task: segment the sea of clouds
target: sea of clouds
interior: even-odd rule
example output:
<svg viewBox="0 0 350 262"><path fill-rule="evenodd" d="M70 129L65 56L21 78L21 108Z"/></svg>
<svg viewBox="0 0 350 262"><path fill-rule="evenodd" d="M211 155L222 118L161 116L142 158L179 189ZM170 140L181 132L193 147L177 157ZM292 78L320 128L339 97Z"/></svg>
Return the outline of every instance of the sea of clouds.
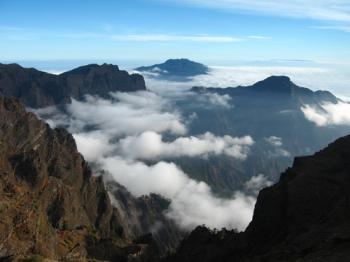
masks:
<svg viewBox="0 0 350 262"><path fill-rule="evenodd" d="M150 91L143 91L131 93L111 93L109 99L89 96L83 101L74 101L63 110L53 107L35 110L36 114L47 121L52 127L64 126L73 134L79 150L89 162L106 171L106 179L112 179L127 187L133 195L139 196L157 192L172 201L166 213L168 217L175 220L183 229L192 229L196 226L204 224L212 228L235 228L242 231L251 220L257 195L260 189L272 184L262 175L253 177L248 181L244 192L233 192L231 198L221 198L214 194L208 184L192 179L178 166L166 159L180 157L195 157L206 158L211 155L225 155L244 162L250 152L250 148L255 142L251 136L236 137L216 135L208 132L194 136L188 136L189 123L198 117L195 113L184 116L180 108L174 106L177 102L190 101L195 106L206 108L217 107L229 109L235 106L230 96L211 93L199 95L190 90L192 86L204 86L223 87L242 85L250 85L271 75L288 75L296 84L314 89L341 89L347 77L338 73L339 78L334 78L334 70L321 67L268 67L236 66L234 67L211 67L210 73L179 82L156 79L154 75L145 77L147 86ZM306 118L320 126L332 124L350 124L350 106L346 102L337 104L325 104L322 111L305 105L302 110ZM283 150L281 137L272 136L264 139L275 148L271 156L290 156L289 152ZM332 87L330 87L331 81L327 78L333 74Z"/></svg>
<svg viewBox="0 0 350 262"><path fill-rule="evenodd" d="M138 196L157 193L171 200L170 206L166 213L168 217L175 220L179 226L185 229L192 229L196 226L204 224L212 228L235 228L242 231L251 220L256 199L256 193L260 188L270 183L262 177L251 178L262 182L254 184L257 189L246 191L252 193L233 192L231 198L221 198L215 195L206 183L192 179L178 166L165 159L180 157L195 157L206 158L211 155L225 155L242 162L246 159L254 142L251 136L233 137L228 135L218 136L208 132L194 136L188 136L188 125L195 116L191 115L185 116L172 104L173 100L193 98L199 106L203 103L225 108L230 105L226 97L212 99L207 97L200 98L188 90L174 90L173 94L165 91L166 95L158 94L154 92L144 91L129 93L111 93L109 99L89 96L83 101L74 100L63 110L53 107L34 110L37 115L45 120L53 127L64 126L73 134L79 150L87 160L106 172L106 179L112 179L125 186L133 195Z"/></svg>

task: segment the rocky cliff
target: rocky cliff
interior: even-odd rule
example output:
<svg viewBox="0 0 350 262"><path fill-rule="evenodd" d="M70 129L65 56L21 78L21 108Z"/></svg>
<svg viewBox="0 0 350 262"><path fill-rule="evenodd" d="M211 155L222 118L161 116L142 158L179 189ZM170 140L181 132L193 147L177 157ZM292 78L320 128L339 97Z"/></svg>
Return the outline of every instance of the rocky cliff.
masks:
<svg viewBox="0 0 350 262"><path fill-rule="evenodd" d="M34 114L27 112L17 99L0 97L0 231L0 260L5 261L46 258L64 261L83 261L91 258L114 261L157 261L157 248L151 236L146 236L134 240L128 237L124 230L125 221L121 217L121 213L111 205L110 197L101 178L93 176L87 164L77 151L75 142L71 135L61 128L53 130L45 123L37 119Z"/></svg>
<svg viewBox="0 0 350 262"><path fill-rule="evenodd" d="M145 82L142 76L137 74L133 74L129 75L126 71L119 70L118 66L109 64L98 65L94 64L83 66L59 75L55 75L39 71L32 68L24 68L16 64L0 64L0 95L9 96L13 96L19 98L22 103L29 107L36 108L65 103L69 103L71 98L81 100L86 94L94 95L98 95L102 97L107 96L109 92L124 91L131 91L146 90Z"/></svg>
<svg viewBox="0 0 350 262"><path fill-rule="evenodd" d="M350 255L350 136L342 138L331 144L325 149L312 156L296 158L292 167L282 174L278 183L261 191L258 198L253 219L244 233L223 230L218 232L209 230L204 227L198 227L182 244L177 253L167 261L189 261L194 262L199 261L203 262L208 261L277 261L349 261Z"/></svg>

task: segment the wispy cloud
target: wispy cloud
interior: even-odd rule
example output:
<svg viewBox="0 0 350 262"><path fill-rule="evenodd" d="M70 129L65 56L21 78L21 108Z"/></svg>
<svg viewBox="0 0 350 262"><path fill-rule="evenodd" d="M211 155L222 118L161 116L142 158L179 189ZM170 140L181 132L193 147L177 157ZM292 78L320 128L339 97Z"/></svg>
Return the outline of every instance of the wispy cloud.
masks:
<svg viewBox="0 0 350 262"><path fill-rule="evenodd" d="M244 160L247 158L250 148L254 143L253 139L249 136L241 137L232 137L228 135L221 137L215 136L214 134L207 132L204 134L197 137L193 136L189 137L179 137L175 140L170 142L164 141L163 136L155 132L147 131L138 136L129 136L120 140L118 144L119 151L125 156L127 156L132 159L141 159L150 160L162 158L184 157L206 157L210 155L226 155L237 159Z"/></svg>
<svg viewBox="0 0 350 262"><path fill-rule="evenodd" d="M350 33L350 24L349 26L339 25L329 25L327 26L312 26L312 28L324 30L334 30L341 31L345 32Z"/></svg>
<svg viewBox="0 0 350 262"><path fill-rule="evenodd" d="M247 37L251 39L255 39L262 40L271 39L271 37L270 36L256 35L251 35Z"/></svg>
<svg viewBox="0 0 350 262"><path fill-rule="evenodd" d="M23 28L4 26L0 26L0 35L4 36L11 39L23 39L24 36L33 38L34 36L39 37L43 36L52 38L73 39L101 39L117 41L146 42L208 42L225 43L240 42L252 37L238 37L226 35L220 35L198 34L188 35L166 34L155 34L151 33L145 34L119 34L112 32L114 28L106 26L106 28L103 28L103 32L52 32L39 29Z"/></svg>
<svg viewBox="0 0 350 262"><path fill-rule="evenodd" d="M251 0L247 1L243 0L218 0L214 1L210 0L171 0L173 2L207 8L214 8L232 11L237 11L252 12L260 14L287 17L305 18L318 20L341 21L350 21L350 5L349 1L343 0L320 0L316 1L312 0L292 0L288 1L270 0Z"/></svg>
<svg viewBox="0 0 350 262"><path fill-rule="evenodd" d="M160 34L133 34L129 35L119 35L111 36L112 39L122 41L127 41L150 42L162 42L173 41L194 42L235 42L244 41L242 40L244 39L230 36L221 36L199 35L180 35Z"/></svg>
<svg viewBox="0 0 350 262"><path fill-rule="evenodd" d="M350 125L350 104L343 102L339 102L335 104L331 103L326 103L320 106L322 108L316 108L309 105L306 105L300 108L304 114L305 118L314 123L318 126L323 127L321 126L336 125Z"/></svg>

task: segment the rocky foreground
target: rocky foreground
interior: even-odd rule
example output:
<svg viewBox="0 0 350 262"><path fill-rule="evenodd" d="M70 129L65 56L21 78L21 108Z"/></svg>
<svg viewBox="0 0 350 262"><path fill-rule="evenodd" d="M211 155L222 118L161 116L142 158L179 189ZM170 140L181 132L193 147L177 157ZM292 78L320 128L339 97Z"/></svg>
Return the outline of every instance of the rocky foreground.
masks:
<svg viewBox="0 0 350 262"><path fill-rule="evenodd" d="M52 130L48 125L37 119L34 114L26 112L23 106L16 99L0 97L0 232L0 261L7 261L22 260L33 261L44 258L65 261L85 261L93 259L115 261L158 261L158 248L150 235L142 236L137 239L131 239L125 231L125 221L123 212L113 207L101 177L94 177L89 167L77 150L73 137L63 129Z"/></svg>
<svg viewBox="0 0 350 262"><path fill-rule="evenodd" d="M342 138L331 144L325 149L312 156L296 158L292 167L282 174L279 182L271 187L263 189L260 193L256 205L253 219L244 233L224 230L217 232L211 231L204 227L199 227L183 242L175 255L166 260L176 262L197 262L222 261L252 262L265 261L272 262L295 261L311 262L318 261L337 261L341 262L350 261L350 136Z"/></svg>

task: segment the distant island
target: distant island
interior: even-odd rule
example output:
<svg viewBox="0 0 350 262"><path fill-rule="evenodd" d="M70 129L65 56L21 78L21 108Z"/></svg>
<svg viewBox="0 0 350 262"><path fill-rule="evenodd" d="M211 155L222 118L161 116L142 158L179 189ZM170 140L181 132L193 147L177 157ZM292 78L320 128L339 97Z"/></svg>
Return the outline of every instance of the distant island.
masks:
<svg viewBox="0 0 350 262"><path fill-rule="evenodd" d="M140 72L146 72L153 73L157 76L164 78L186 78L195 76L199 75L208 74L209 70L207 66L197 62L191 61L192 60L181 58L183 59L170 59L161 64L157 64L149 66L144 66L134 69Z"/></svg>

